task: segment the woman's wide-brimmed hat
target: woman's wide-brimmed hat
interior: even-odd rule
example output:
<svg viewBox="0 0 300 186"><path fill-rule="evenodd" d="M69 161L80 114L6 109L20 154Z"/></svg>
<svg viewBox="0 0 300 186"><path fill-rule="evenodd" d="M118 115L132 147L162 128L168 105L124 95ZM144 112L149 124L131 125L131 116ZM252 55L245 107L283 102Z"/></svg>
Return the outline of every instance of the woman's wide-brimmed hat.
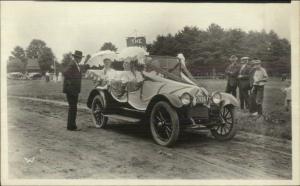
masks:
<svg viewBox="0 0 300 186"><path fill-rule="evenodd" d="M82 51L75 50L74 54L73 52L72 55L72 56L81 58L84 57Z"/></svg>
<svg viewBox="0 0 300 186"><path fill-rule="evenodd" d="M138 64L145 64L145 59L148 54L149 56L149 53L144 49L140 47L126 47L128 48L124 48L118 55L119 60L130 61L137 61Z"/></svg>

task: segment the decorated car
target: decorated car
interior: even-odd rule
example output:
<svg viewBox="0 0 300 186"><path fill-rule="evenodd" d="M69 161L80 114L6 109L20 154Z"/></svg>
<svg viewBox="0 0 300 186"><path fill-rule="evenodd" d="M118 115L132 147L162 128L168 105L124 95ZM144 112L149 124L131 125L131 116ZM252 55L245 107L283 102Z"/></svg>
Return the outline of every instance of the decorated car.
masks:
<svg viewBox="0 0 300 186"><path fill-rule="evenodd" d="M228 140L234 137L237 129L237 124L235 116L235 110L238 105L236 98L229 94L222 92L215 92L209 93L203 86L198 86L196 82L178 57L164 56L148 56L145 59L142 65L136 64L136 68L128 68L131 70L126 70L125 64L123 69L114 70L117 77L111 79L109 83L104 84L98 83L88 96L87 106L91 109L92 117L94 124L100 128L105 128L108 124L109 118L113 118L133 122L139 122L143 124L149 124L154 141L160 145L165 146L171 146L175 144L181 132L189 128L195 130L210 130L213 136L218 140ZM139 80L123 82L122 75L126 75L126 71L131 71ZM126 64L126 59L114 63Z"/></svg>

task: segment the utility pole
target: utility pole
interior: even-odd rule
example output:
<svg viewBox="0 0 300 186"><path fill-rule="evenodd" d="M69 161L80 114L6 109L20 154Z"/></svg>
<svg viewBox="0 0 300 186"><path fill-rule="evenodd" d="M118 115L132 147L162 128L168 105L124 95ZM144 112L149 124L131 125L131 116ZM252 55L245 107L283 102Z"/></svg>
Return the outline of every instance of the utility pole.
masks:
<svg viewBox="0 0 300 186"><path fill-rule="evenodd" d="M54 64L53 66L54 68L54 81L56 82L57 81L56 70L56 62L57 61L53 60Z"/></svg>
<svg viewBox="0 0 300 186"><path fill-rule="evenodd" d="M137 37L137 29L134 29L135 37Z"/></svg>

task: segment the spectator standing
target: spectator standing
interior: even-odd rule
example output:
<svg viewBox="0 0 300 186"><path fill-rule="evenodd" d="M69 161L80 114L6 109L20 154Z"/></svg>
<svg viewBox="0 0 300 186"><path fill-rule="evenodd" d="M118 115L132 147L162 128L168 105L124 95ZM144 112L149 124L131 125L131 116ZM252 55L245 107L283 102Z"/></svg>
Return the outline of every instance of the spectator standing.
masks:
<svg viewBox="0 0 300 186"><path fill-rule="evenodd" d="M226 68L225 73L227 76L227 81L226 92L231 94L236 97L237 81L237 77L240 69L238 64L237 62L238 58L234 55L232 55L229 60L231 61L231 64Z"/></svg>
<svg viewBox="0 0 300 186"><path fill-rule="evenodd" d="M81 81L82 77L80 68L78 64L82 59L82 52L77 50L72 54L73 58L67 65L64 69L63 72L64 77L63 86L63 91L66 95L69 106L68 115L67 129L71 131L75 131L79 130L76 125L77 106L78 100L78 96L81 90Z"/></svg>
<svg viewBox="0 0 300 186"><path fill-rule="evenodd" d="M283 88L282 90L285 94L285 100L284 104L286 111L290 111L291 105L291 83L289 79L287 82L288 83L286 88Z"/></svg>
<svg viewBox="0 0 300 186"><path fill-rule="evenodd" d="M268 77L266 70L261 66L261 61L259 60L254 60L253 63L253 70L251 74L251 80L250 85L252 85L251 94L251 106L250 111L251 115L255 116L258 115L262 115L263 111L262 107L264 94L264 85L266 84Z"/></svg>
<svg viewBox="0 0 300 186"><path fill-rule="evenodd" d="M49 82L50 78L50 75L48 70L45 74L45 78L46 82Z"/></svg>
<svg viewBox="0 0 300 186"><path fill-rule="evenodd" d="M251 68L249 62L249 57L242 57L241 60L241 67L239 71L238 80L239 93L240 105L241 109L249 109L249 92L251 88L250 87L250 74Z"/></svg>
<svg viewBox="0 0 300 186"><path fill-rule="evenodd" d="M58 73L58 77L57 81L60 81L58 82L62 81L63 77L62 78L62 73L60 72Z"/></svg>

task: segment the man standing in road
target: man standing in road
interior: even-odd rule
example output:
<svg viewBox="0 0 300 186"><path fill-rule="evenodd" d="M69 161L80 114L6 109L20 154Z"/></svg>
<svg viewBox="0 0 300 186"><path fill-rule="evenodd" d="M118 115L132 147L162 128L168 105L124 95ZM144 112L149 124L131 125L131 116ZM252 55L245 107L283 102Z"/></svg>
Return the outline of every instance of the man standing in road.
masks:
<svg viewBox="0 0 300 186"><path fill-rule="evenodd" d="M259 60L254 60L253 63L254 65L253 70L251 73L251 80L250 84L253 85L251 91L251 106L250 111L251 115L255 116L260 115L263 113L262 106L264 94L264 86L267 81L268 77L266 70L262 67L261 66L261 61Z"/></svg>
<svg viewBox="0 0 300 186"><path fill-rule="evenodd" d="M236 97L237 82L237 78L239 71L239 66L237 62L238 58L234 55L232 55L229 60L231 61L231 64L226 68L225 73L227 76L227 81L226 92L231 94Z"/></svg>
<svg viewBox="0 0 300 186"><path fill-rule="evenodd" d="M68 115L67 129L71 131L77 131L79 130L76 125L77 105L78 101L78 96L80 92L81 88L81 79L82 77L80 69L78 63L82 60L83 56L82 57L82 52L77 50L71 55L73 56L73 60L69 61L69 62L66 66L63 71L64 78L63 87L63 91L66 95L69 106Z"/></svg>
<svg viewBox="0 0 300 186"><path fill-rule="evenodd" d="M241 67L239 71L238 80L239 93L240 103L241 109L244 109L246 107L247 110L249 107L249 90L251 89L250 86L250 77L249 79L251 69L249 63L249 57L242 57L241 60Z"/></svg>

